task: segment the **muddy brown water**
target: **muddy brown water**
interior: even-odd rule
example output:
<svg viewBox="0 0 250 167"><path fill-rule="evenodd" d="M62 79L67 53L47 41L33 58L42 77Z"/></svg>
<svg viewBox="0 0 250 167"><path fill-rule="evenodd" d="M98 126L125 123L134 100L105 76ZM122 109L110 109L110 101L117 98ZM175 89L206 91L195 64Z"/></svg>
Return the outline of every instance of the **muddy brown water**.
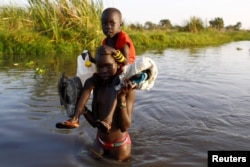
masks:
<svg viewBox="0 0 250 167"><path fill-rule="evenodd" d="M63 69L72 74L75 68L74 64L70 69L65 63L60 69L50 70L42 76L35 76L35 69L21 69L16 66L6 65L0 67L0 167L88 167L92 166L99 167L107 166L160 167L203 167L207 166L207 150L250 150L250 41L242 42L235 42L216 47L211 47L191 49L168 49L161 53L148 52L139 56L147 56L152 58L157 64L159 71L159 75L153 89L149 91L137 91L132 125L129 131L133 145L130 162L120 163L110 160L96 161L89 156L88 149L94 139L96 130L89 125L82 117L80 128L71 130L57 130L54 123L67 119L64 109L60 105L56 86L60 71Z"/></svg>

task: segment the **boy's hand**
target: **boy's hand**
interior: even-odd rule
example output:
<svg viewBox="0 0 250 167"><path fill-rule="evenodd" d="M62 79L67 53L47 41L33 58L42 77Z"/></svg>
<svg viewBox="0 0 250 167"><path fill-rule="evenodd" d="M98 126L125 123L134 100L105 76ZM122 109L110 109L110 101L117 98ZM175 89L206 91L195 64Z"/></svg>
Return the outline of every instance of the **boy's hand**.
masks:
<svg viewBox="0 0 250 167"><path fill-rule="evenodd" d="M130 80L125 80L124 83L123 83L121 88L118 94L118 98L120 98L124 96L126 96L127 92L128 93L135 88L135 87Z"/></svg>

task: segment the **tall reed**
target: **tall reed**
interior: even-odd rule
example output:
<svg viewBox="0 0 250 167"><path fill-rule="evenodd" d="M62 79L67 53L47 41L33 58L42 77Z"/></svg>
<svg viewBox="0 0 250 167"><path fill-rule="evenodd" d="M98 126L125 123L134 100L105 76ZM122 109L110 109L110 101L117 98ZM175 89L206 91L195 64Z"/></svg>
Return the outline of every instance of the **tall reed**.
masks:
<svg viewBox="0 0 250 167"><path fill-rule="evenodd" d="M29 4L25 7L9 6L0 6L0 55L6 55L8 59L11 55L18 56L26 55L28 57L32 55L49 55L65 53L66 56L76 55L74 52L80 53L83 49L94 50L99 46L104 36L101 30L100 18L103 7L102 0L28 0ZM245 40L250 40L250 31L218 31L214 29L204 28L199 18L197 17L191 17L186 27L193 33L183 31L182 29L165 29L145 30L141 28L137 30L124 26L123 29L129 34L133 41L138 52L143 52L147 50L165 49L169 47L189 47L198 46L217 45L232 41Z"/></svg>
<svg viewBox="0 0 250 167"><path fill-rule="evenodd" d="M39 32L43 35L49 36L53 42L58 43L65 41L73 41L82 44L83 46L92 48L96 43L102 34L97 27L100 27L100 17L103 7L102 3L98 0L96 4L92 1L86 0L57 0L51 1L33 0L29 0L30 8L31 15L35 24L35 30Z"/></svg>
<svg viewBox="0 0 250 167"><path fill-rule="evenodd" d="M87 49L92 50L96 48L96 46L100 44L103 37L100 26L100 16L103 9L103 5L101 1L87 0L55 0L51 1L47 0L28 0L29 5L25 7L7 6L0 6L0 50L4 55L23 54L38 54L36 53L44 54L52 51L55 52L78 52L83 49ZM49 43L50 45L46 51L37 52L41 47L46 49ZM32 47L35 52L30 53ZM5 44L8 43L8 46Z"/></svg>

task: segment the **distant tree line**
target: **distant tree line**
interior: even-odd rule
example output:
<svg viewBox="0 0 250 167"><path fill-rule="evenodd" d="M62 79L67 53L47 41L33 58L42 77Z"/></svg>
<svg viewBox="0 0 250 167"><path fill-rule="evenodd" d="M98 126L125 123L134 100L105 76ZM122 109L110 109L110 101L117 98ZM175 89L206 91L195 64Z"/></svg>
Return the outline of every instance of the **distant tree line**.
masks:
<svg viewBox="0 0 250 167"><path fill-rule="evenodd" d="M145 22L144 25L137 23L128 25L128 27L134 30L172 30L190 32L197 32L201 31L205 29L213 29L221 31L223 30L230 31L236 31L240 30L241 26L242 26L241 22L238 22L234 25L230 25L226 26L225 27L223 18L217 17L209 21L209 25L205 25L201 18L192 16L188 21L187 20L183 26L177 25L172 25L171 21L168 19L164 19L160 20L158 24L156 24L150 21Z"/></svg>

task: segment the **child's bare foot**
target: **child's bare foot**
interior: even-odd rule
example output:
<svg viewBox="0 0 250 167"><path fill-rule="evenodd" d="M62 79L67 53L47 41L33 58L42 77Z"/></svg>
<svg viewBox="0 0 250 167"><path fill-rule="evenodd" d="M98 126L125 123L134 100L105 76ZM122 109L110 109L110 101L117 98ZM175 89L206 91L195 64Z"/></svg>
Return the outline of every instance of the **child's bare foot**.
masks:
<svg viewBox="0 0 250 167"><path fill-rule="evenodd" d="M78 121L72 121L70 118L69 120L62 122L60 122L56 123L56 128L63 129L69 129L78 128L80 126Z"/></svg>
<svg viewBox="0 0 250 167"><path fill-rule="evenodd" d="M107 123L103 121L97 120L96 123L96 127L102 131L103 132L107 134L109 134L111 127L112 126Z"/></svg>

